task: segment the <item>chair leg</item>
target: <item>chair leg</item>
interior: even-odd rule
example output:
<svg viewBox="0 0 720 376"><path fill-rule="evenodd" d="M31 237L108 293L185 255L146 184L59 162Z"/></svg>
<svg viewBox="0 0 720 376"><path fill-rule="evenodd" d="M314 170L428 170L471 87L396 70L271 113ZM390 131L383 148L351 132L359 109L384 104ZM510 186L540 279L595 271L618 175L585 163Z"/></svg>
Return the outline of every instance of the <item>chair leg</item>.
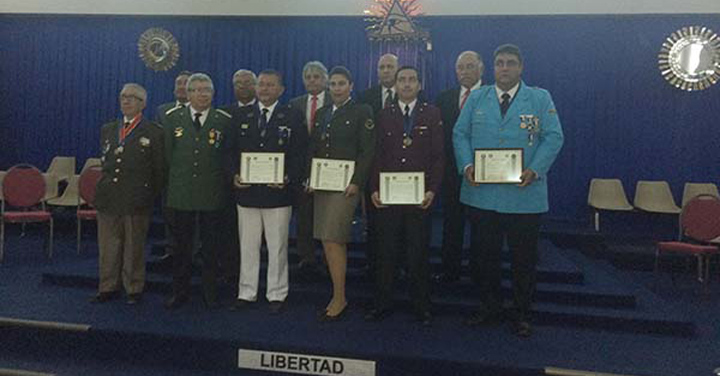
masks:
<svg viewBox="0 0 720 376"><path fill-rule="evenodd" d="M5 231L5 227L4 220L0 220L0 263L2 263L4 256L4 245Z"/></svg>
<svg viewBox="0 0 720 376"><path fill-rule="evenodd" d="M659 269L659 263L660 249L658 248L656 248L654 264L654 268L653 270L656 275Z"/></svg>
<svg viewBox="0 0 720 376"><path fill-rule="evenodd" d="M596 232L599 232L600 230L600 218L599 213L600 212L596 211L594 213L594 227Z"/></svg>
<svg viewBox="0 0 720 376"><path fill-rule="evenodd" d="M704 274L704 270L703 263L704 259L702 255L698 255L697 257L698 265L697 263L698 281L703 284L705 280L703 274Z"/></svg>
<svg viewBox="0 0 720 376"><path fill-rule="evenodd" d="M54 226L52 217L49 221L49 234L48 239L49 243L48 250L48 258L52 260L53 254L53 230Z"/></svg>
<svg viewBox="0 0 720 376"><path fill-rule="evenodd" d="M81 236L82 232L81 227L82 219L78 217L77 220L77 254L80 255L81 253Z"/></svg>

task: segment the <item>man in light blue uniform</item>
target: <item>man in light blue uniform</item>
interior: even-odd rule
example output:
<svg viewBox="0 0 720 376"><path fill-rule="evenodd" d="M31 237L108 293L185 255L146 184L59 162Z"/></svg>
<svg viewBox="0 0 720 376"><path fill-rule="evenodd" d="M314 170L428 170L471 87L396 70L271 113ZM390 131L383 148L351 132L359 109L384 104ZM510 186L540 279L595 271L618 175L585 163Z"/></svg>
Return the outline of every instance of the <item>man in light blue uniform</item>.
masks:
<svg viewBox="0 0 720 376"><path fill-rule="evenodd" d="M512 274L514 306L516 312L513 322L513 332L522 338L531 335L530 314L536 279L537 249L541 214L548 211L547 174L563 144L563 133L552 98L546 90L527 86L520 78L523 67L522 54L517 46L505 44L499 47L494 54L495 85L482 87L471 94L461 112L453 131L453 141L459 173L465 176L459 200L467 206L473 237L471 251L477 253L477 277L484 305L464 322L471 326L495 323L501 318L502 305L501 274L501 251L506 240L512 256ZM474 149L523 148L523 168L519 184L479 184L474 182Z"/></svg>

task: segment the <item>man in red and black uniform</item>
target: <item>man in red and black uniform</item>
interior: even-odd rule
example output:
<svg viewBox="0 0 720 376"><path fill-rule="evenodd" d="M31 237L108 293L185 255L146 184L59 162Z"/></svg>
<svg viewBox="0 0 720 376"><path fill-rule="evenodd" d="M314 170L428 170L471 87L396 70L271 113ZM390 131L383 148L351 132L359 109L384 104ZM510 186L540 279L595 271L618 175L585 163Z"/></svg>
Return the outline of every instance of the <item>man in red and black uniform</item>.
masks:
<svg viewBox="0 0 720 376"><path fill-rule="evenodd" d="M413 307L418 320L425 326L430 325L432 320L429 292L429 256L430 208L440 187L444 166L443 136L442 123L439 109L417 99L421 86L417 68L407 66L399 69L396 74L397 104L380 111L377 120L378 146L371 181L371 198L377 210L378 245L376 279L376 294L374 307L364 318L369 321L379 321L388 316L392 309L392 288L394 269L399 250L395 245L399 236L404 236L409 273ZM420 172L425 175L424 194L419 205L384 205L380 198L379 176L380 172Z"/></svg>

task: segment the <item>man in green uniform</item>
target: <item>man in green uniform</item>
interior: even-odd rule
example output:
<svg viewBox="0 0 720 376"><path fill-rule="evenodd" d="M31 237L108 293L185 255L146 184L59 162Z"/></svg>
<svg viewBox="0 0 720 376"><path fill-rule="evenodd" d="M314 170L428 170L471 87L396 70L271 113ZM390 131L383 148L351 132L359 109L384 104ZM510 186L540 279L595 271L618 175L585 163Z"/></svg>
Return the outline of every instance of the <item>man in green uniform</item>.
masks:
<svg viewBox="0 0 720 376"><path fill-rule="evenodd" d="M198 225L201 240L203 297L207 308L217 307L216 275L218 246L221 236L222 209L229 204L229 192L232 176L226 167L232 150L231 115L223 110L212 108L214 86L209 76L197 72L188 79L187 88L190 106L186 108L179 107L167 114L167 120L164 126L167 163L169 167L169 175L167 193L167 206L175 211L174 236L177 241L177 248L173 260L173 293L166 303L168 309L178 308L189 300L190 294L192 236Z"/></svg>

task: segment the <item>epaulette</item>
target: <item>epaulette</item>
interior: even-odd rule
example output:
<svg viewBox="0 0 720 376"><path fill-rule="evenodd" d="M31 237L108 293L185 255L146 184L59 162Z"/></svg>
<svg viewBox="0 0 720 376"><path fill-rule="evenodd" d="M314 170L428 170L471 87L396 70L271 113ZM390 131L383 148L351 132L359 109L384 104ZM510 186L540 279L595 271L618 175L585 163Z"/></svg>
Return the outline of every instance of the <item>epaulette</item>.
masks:
<svg viewBox="0 0 720 376"><path fill-rule="evenodd" d="M227 118L232 119L232 115L225 111L221 109L216 109L217 112L222 114L227 117Z"/></svg>
<svg viewBox="0 0 720 376"><path fill-rule="evenodd" d="M176 106L166 111L165 114L166 116L169 115L179 109L184 108L181 106Z"/></svg>

